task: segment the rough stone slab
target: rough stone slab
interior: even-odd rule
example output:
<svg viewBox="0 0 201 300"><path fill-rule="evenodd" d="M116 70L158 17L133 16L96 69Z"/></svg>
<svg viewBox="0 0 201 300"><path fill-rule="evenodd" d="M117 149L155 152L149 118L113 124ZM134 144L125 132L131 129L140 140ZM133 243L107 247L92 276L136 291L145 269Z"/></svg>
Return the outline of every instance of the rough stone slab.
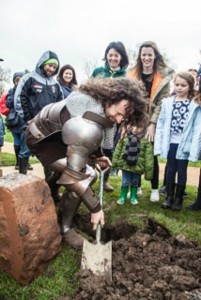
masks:
<svg viewBox="0 0 201 300"><path fill-rule="evenodd" d="M57 217L53 200L51 196L49 188L45 180L33 175L13 174L8 175L0 178L0 268L7 272L19 282L23 284L28 284L46 269L50 260L60 251L61 238L60 229L57 221Z"/></svg>

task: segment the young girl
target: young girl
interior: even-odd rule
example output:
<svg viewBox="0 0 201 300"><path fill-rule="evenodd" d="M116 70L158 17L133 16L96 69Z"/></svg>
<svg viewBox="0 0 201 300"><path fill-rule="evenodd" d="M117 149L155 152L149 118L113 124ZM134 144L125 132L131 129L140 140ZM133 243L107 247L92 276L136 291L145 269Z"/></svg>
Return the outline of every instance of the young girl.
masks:
<svg viewBox="0 0 201 300"><path fill-rule="evenodd" d="M187 172L188 160L195 162L198 160L201 140L201 128L200 124L201 116L201 110L199 104L193 100L194 94L194 78L187 72L182 72L177 74L174 81L175 95L171 97L163 99L162 104L162 108L157 123L154 147L154 154L162 157L167 158L167 197L165 201L162 205L162 208L170 208L173 210L177 211L182 208L183 196L187 179ZM177 180L176 195L175 192L175 182L176 172L177 174Z"/></svg>
<svg viewBox="0 0 201 300"><path fill-rule="evenodd" d="M112 163L113 167L122 170L122 176L121 193L120 197L117 202L118 205L123 205L127 198L127 194L130 185L130 194L131 204L138 205L137 194L137 190L139 182L140 175L145 173L145 179L151 180L153 176L153 167L154 163L153 156L153 148L151 143L146 139L141 139L144 135L142 128L138 128L133 126L129 129L127 134L119 140L116 146L113 156Z"/></svg>

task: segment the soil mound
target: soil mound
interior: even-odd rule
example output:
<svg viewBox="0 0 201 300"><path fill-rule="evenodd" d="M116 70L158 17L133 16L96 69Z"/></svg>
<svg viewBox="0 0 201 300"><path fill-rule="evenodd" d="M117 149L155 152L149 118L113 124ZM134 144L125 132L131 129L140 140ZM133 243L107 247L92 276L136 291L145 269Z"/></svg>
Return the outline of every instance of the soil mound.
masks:
<svg viewBox="0 0 201 300"><path fill-rule="evenodd" d="M172 237L167 229L154 221L150 219L145 219L145 229L140 232L135 227L128 224L121 224L112 228L106 228L103 232L104 242L112 239L112 270L113 278L112 282L108 282L103 277L93 275L89 270L81 270L78 274L79 286L73 299L78 300L82 299L95 300L129 300L133 299L148 300L158 300L162 299L173 300L187 300L185 299L196 300L201 299L201 248L193 241L187 239L183 236ZM84 231L81 224L90 224L89 220L84 222L79 218L77 225L80 229ZM89 228L85 228L86 234L91 234L94 239L93 232L90 232Z"/></svg>

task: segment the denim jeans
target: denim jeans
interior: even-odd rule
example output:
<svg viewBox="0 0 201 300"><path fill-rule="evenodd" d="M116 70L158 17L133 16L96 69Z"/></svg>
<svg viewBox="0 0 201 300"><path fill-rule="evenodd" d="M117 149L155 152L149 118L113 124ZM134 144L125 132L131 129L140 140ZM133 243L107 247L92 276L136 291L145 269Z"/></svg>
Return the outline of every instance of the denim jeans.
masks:
<svg viewBox="0 0 201 300"><path fill-rule="evenodd" d="M139 174L132 172L124 170L122 170L122 187L126 187L133 186L138 187L139 180L140 178L140 174Z"/></svg>
<svg viewBox="0 0 201 300"><path fill-rule="evenodd" d="M4 126L2 117L0 114L0 146L1 148L4 144Z"/></svg>
<svg viewBox="0 0 201 300"><path fill-rule="evenodd" d="M19 147L21 147L21 132L17 133L16 132L12 132L14 142L14 146Z"/></svg>
<svg viewBox="0 0 201 300"><path fill-rule="evenodd" d="M20 151L18 155L19 158L29 158L31 155L31 153L28 147L27 146L25 136L25 132L23 129L20 135Z"/></svg>
<svg viewBox="0 0 201 300"><path fill-rule="evenodd" d="M187 176L187 174L188 160L184 160L176 159L176 154L178 146L178 144L170 144L170 148L168 153L167 162L167 183L175 183L176 179L176 172L178 177L177 181L178 185L186 186Z"/></svg>

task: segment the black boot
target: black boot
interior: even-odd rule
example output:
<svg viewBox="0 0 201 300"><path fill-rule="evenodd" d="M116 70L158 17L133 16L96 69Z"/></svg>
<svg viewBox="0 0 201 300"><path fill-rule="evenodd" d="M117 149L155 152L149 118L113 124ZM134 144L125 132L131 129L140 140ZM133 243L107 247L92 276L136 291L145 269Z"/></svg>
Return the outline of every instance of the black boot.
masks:
<svg viewBox="0 0 201 300"><path fill-rule="evenodd" d="M167 188L167 197L165 201L161 206L162 208L166 209L171 208L172 204L174 200L175 187L175 183L167 183L166 190Z"/></svg>
<svg viewBox="0 0 201 300"><path fill-rule="evenodd" d="M109 170L105 173L103 187L104 191L109 192L113 192L114 190L115 189L111 186L110 185L108 179L109 181L110 170Z"/></svg>
<svg viewBox="0 0 201 300"><path fill-rule="evenodd" d="M15 169L18 170L19 168L19 160L18 155L20 151L20 146L15 146L14 144L14 148L16 159Z"/></svg>
<svg viewBox="0 0 201 300"><path fill-rule="evenodd" d="M59 185L56 183L59 178L60 178L61 174L61 173L54 171L54 172L51 177L50 176L48 180L45 181L48 183L48 184L51 191L51 195L55 203L58 203L59 202L61 197L60 198L59 191L60 185Z"/></svg>
<svg viewBox="0 0 201 300"><path fill-rule="evenodd" d="M27 174L28 164L28 162L29 158L19 158L19 173L23 174Z"/></svg>
<svg viewBox="0 0 201 300"><path fill-rule="evenodd" d="M171 207L171 209L175 211L179 211L182 207L183 199L185 188L186 187L178 184L177 186L175 199Z"/></svg>
<svg viewBox="0 0 201 300"><path fill-rule="evenodd" d="M187 205L187 209L191 210L192 211L197 211L201 210L201 171L200 169L199 183L198 188L198 192L196 200L192 205L188 206Z"/></svg>
<svg viewBox="0 0 201 300"><path fill-rule="evenodd" d="M44 169L44 173L46 182L48 183L48 182L51 178L54 172L53 168L49 167L50 166L46 166L42 169Z"/></svg>
<svg viewBox="0 0 201 300"><path fill-rule="evenodd" d="M28 170L33 170L33 166L28 162Z"/></svg>

